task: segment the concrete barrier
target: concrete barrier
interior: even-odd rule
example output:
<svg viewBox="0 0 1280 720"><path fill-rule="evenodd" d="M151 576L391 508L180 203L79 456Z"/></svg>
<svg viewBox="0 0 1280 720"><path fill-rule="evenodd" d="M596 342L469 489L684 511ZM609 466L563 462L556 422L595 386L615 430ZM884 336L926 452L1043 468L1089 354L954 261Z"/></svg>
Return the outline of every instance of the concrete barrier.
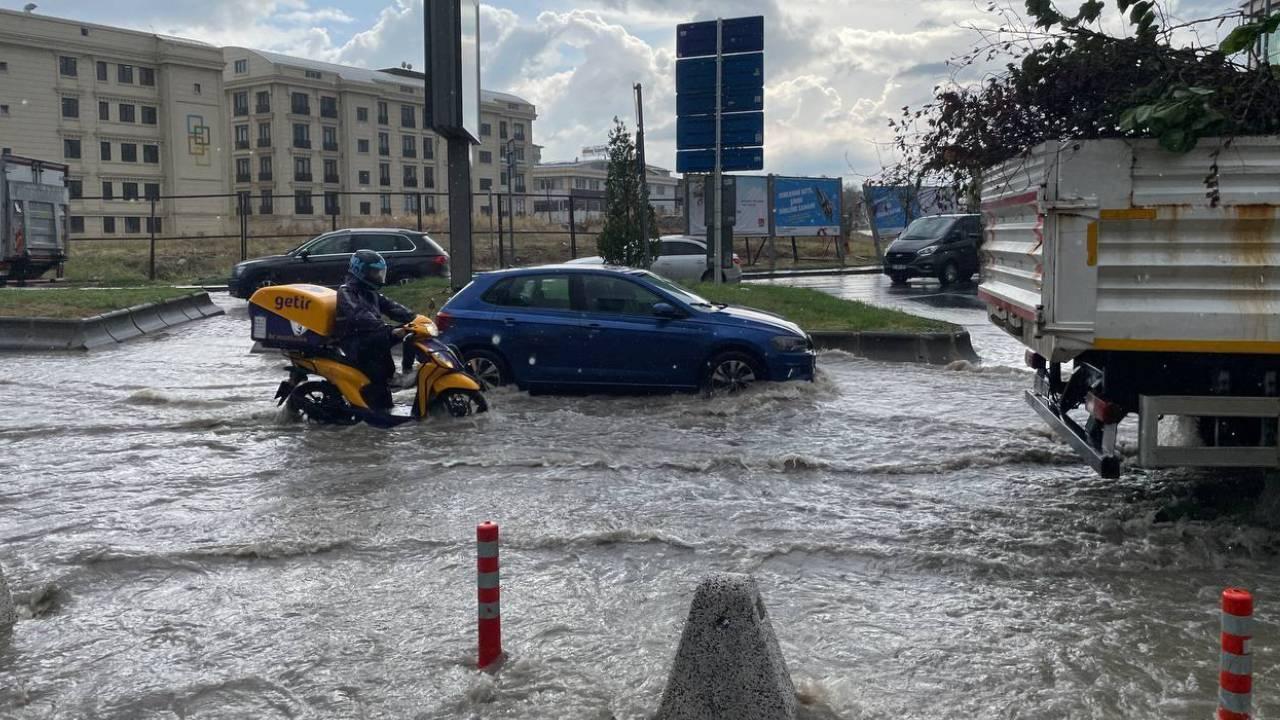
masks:
<svg viewBox="0 0 1280 720"><path fill-rule="evenodd" d="M224 310L214 303L207 291L205 293L192 296L194 307L205 317L211 317L225 314Z"/></svg>
<svg viewBox="0 0 1280 720"><path fill-rule="evenodd" d="M158 332L165 329L169 326L160 318L155 302L128 309L135 325L145 334Z"/></svg>
<svg viewBox="0 0 1280 720"><path fill-rule="evenodd" d="M82 319L34 318L14 318L0 317L0 351L71 350L88 350L125 341L142 335L156 332L197 319L224 314L223 310L214 304L205 291L163 302L143 305Z"/></svg>
<svg viewBox="0 0 1280 720"><path fill-rule="evenodd" d="M133 321L130 310L124 309L101 315L96 318L97 323L92 322L95 318L86 319L85 325L86 330L96 324L116 342L122 342L140 336L142 332Z"/></svg>
<svg viewBox="0 0 1280 720"><path fill-rule="evenodd" d="M180 299L180 302L175 306L186 315L188 320L199 320L205 317L196 307L193 296L189 296Z"/></svg>
<svg viewBox="0 0 1280 720"><path fill-rule="evenodd" d="M754 579L749 575L725 573L709 576L700 583L695 593L656 720L792 720L797 718L798 704L795 689Z"/></svg>
<svg viewBox="0 0 1280 720"><path fill-rule="evenodd" d="M157 304L156 310L162 320L171 327L186 323L189 319L179 306L181 300L177 301L169 301Z"/></svg>
<svg viewBox="0 0 1280 720"><path fill-rule="evenodd" d="M0 566L0 650L6 644L11 634L12 629L16 622L16 613L14 603L4 575L3 568Z"/></svg>
<svg viewBox="0 0 1280 720"><path fill-rule="evenodd" d="M877 361L922 363L944 365L960 360L980 363L980 358L974 350L968 330L917 333L888 331L843 332L816 331L810 333L818 350L836 349Z"/></svg>

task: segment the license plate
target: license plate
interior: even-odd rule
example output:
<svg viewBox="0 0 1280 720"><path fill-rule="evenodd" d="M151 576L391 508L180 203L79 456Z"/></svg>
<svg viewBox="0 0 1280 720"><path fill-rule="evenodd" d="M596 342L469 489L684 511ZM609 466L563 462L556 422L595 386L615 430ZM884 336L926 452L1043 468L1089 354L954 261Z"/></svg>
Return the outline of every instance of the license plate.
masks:
<svg viewBox="0 0 1280 720"><path fill-rule="evenodd" d="M909 267L905 265L894 264L890 266L890 269L895 270L905 270Z"/></svg>

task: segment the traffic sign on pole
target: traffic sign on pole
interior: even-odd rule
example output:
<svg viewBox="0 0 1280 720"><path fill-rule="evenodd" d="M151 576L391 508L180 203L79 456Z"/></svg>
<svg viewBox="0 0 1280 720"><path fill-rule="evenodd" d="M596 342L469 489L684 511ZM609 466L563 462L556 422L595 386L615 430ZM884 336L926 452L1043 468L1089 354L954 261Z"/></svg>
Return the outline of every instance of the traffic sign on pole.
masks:
<svg viewBox="0 0 1280 720"><path fill-rule="evenodd" d="M723 54L763 51L764 38L764 19L762 15L721 20L681 24L677 26L677 58L717 55L718 50ZM723 23L721 44L722 50L717 49L717 23Z"/></svg>
<svg viewBox="0 0 1280 720"><path fill-rule="evenodd" d="M762 52L725 56L723 60L722 78L725 88L729 90L743 88L759 89L763 88L764 57ZM715 80L715 57L709 57L679 59L676 63L676 93L701 92L713 92Z"/></svg>
<svg viewBox="0 0 1280 720"><path fill-rule="evenodd" d="M763 145L764 122L763 112L724 114L721 123L722 145L730 147L751 147ZM715 116L677 116L677 150L704 149L714 148L715 124Z"/></svg>

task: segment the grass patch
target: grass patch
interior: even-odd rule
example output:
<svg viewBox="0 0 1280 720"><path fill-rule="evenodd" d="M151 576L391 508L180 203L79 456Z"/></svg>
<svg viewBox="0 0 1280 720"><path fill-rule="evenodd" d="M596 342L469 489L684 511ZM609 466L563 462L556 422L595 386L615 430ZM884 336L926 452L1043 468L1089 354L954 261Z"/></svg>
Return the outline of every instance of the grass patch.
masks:
<svg viewBox="0 0 1280 720"><path fill-rule="evenodd" d="M107 312L149 303L167 300L192 294L192 290L169 287L146 287L123 289L94 289L48 288L33 289L5 288L0 289L0 316L9 317L84 318Z"/></svg>
<svg viewBox="0 0 1280 720"><path fill-rule="evenodd" d="M711 301L768 311L783 316L799 325L807 331L868 331L891 330L906 331L942 331L956 329L951 324L861 302L841 299L817 290L784 286L746 283L716 285L709 282L691 286L694 292Z"/></svg>
<svg viewBox="0 0 1280 720"><path fill-rule="evenodd" d="M428 278L413 281L405 284L387 286L383 291L386 296L417 312L431 316L451 297L452 291L448 280L440 278Z"/></svg>

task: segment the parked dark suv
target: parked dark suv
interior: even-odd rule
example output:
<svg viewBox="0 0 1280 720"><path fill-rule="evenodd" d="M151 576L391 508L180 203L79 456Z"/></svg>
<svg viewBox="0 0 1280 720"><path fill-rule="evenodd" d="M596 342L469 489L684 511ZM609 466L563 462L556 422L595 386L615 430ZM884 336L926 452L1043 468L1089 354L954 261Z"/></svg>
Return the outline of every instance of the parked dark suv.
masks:
<svg viewBox="0 0 1280 720"><path fill-rule="evenodd" d="M372 249L382 254L388 262L388 283L424 277L447 277L449 273L449 256L436 242L423 233L398 229L339 229L309 240L285 254L252 259L235 265L229 283L230 292L234 297L247 298L257 289L269 285L291 283L310 283L336 287L343 282L352 253L362 249Z"/></svg>
<svg viewBox="0 0 1280 720"><path fill-rule="evenodd" d="M898 238L890 245L885 254L884 271L895 284L901 284L913 277L936 277L944 286L971 279L980 269L979 249L983 236L982 217L976 214L926 216L912 221Z"/></svg>

